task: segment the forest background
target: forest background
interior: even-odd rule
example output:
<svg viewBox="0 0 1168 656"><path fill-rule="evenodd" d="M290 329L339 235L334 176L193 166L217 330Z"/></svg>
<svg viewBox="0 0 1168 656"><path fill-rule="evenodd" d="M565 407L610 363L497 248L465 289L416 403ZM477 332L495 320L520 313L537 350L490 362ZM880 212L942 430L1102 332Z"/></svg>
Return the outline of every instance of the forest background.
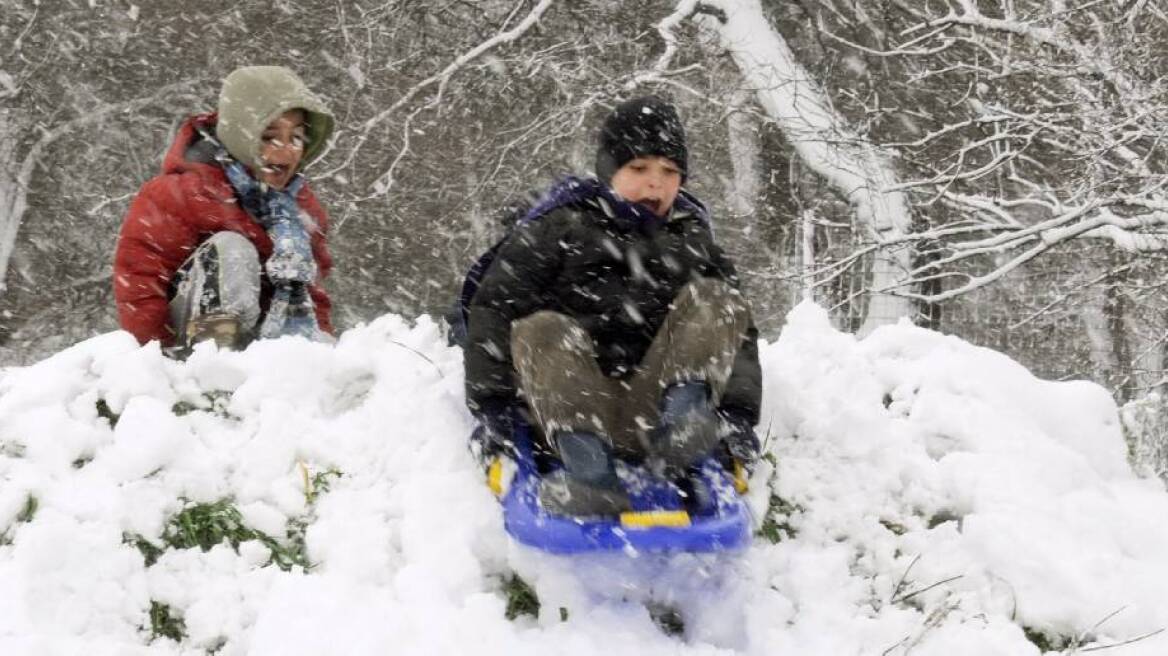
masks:
<svg viewBox="0 0 1168 656"><path fill-rule="evenodd" d="M806 297L826 306L839 327L862 334L900 317L1009 354L1043 377L1095 379L1124 403L1164 386L1168 345L1168 190L1168 12L1156 0L631 0L188 0L0 0L0 365L29 363L84 338L116 328L109 268L121 219L138 187L155 173L182 117L213 109L222 77L241 64L282 64L292 68L325 97L339 120L334 145L307 173L332 218L331 246L338 265L328 283L342 329L391 311L409 317L445 314L468 263L502 234L506 219L559 176L591 170L597 122L617 101L648 92L678 104L689 133L691 189L713 207L717 236L738 263L764 336L776 337L788 309Z"/></svg>

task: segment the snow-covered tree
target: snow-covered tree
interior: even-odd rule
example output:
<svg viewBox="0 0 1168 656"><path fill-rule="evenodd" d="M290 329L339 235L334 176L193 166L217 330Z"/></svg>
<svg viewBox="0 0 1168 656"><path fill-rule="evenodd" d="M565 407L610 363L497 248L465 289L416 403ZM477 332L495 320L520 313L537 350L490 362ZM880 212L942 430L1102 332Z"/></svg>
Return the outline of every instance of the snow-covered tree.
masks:
<svg viewBox="0 0 1168 656"><path fill-rule="evenodd" d="M1168 113L1168 61L1161 45L1168 34L1164 10L1155 3L1070 3L1059 0L1004 0L933 3L858 1L845 10L838 2L823 0L785 7L775 22L806 47L801 52L817 76L828 81L834 108L854 121L863 137L894 157L900 180L884 189L906 194L922 221L902 239L924 253L897 286L884 290L928 303L958 307L991 285L1021 291L1027 278L1039 271L1067 271L1050 281L1049 296L1012 299L1019 307L1011 324L1026 321L1029 314L1065 312L1086 303L1105 315L1085 317L1080 329L1095 336L1092 351L1101 369L1119 357L1127 373L1149 384L1163 376L1164 318L1143 308L1162 302L1157 285L1168 235L1166 148L1160 136ZM1081 269L1067 262L1094 263Z"/></svg>
<svg viewBox="0 0 1168 656"><path fill-rule="evenodd" d="M338 265L331 286L342 327L392 312L442 314L468 261L503 232L499 219L562 174L591 168L594 126L606 109L630 94L657 93L679 104L690 136L694 190L713 205L719 238L737 259L764 332L775 335L793 302L807 295L828 306L840 327L862 332L903 315L1002 348L1049 376L1092 375L1133 393L1156 382L1164 368L1163 241L1165 153L1158 131L1164 123L1167 22L1157 3L1069 3L1056 0L850 1L658 0L642 3L533 0L440 4L369 0L340 3L240 1L220 9L161 3L53 3L0 0L0 277L0 344L30 355L114 326L107 272L117 230L133 192L154 173L181 116L213 108L220 79L239 64L289 64L325 95L340 119L335 143L308 174L334 220L332 242Z"/></svg>

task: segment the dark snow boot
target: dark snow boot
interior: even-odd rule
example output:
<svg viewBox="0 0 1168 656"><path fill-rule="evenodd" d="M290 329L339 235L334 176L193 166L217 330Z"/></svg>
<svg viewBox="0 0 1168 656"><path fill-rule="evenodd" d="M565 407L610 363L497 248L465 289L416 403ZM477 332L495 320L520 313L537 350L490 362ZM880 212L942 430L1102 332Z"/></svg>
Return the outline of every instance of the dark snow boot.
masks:
<svg viewBox="0 0 1168 656"><path fill-rule="evenodd" d="M555 444L565 468L550 473L542 480L539 494L541 503L547 511L556 514L579 516L615 515L631 509L630 499L621 486L617 475L610 445L594 433L583 431L566 431L555 434Z"/></svg>
<svg viewBox="0 0 1168 656"><path fill-rule="evenodd" d="M718 443L721 422L711 401L709 386L702 380L673 384L664 391L661 401L661 417L659 425L651 434L651 445L655 456L664 467L664 474L673 478L680 478L691 465L711 452Z"/></svg>
<svg viewBox="0 0 1168 656"><path fill-rule="evenodd" d="M701 516L713 514L716 509L716 501L713 491L701 476L688 476L677 480L677 484L681 492L681 496L686 509L692 515Z"/></svg>

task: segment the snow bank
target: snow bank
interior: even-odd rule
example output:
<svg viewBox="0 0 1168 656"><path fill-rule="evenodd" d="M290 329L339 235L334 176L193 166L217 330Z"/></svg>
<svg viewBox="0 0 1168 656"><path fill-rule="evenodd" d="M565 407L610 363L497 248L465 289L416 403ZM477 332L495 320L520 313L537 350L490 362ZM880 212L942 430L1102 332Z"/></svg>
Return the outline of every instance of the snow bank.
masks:
<svg viewBox="0 0 1168 656"><path fill-rule="evenodd" d="M761 464L752 481L751 502L764 535L743 555L714 557L625 555L567 559L535 553L506 539L498 509L464 447L472 421L463 408L461 358L426 318L411 326L392 315L346 333L334 347L289 338L257 344L240 354L203 346L185 363L172 362L120 332L88 340L36 365L0 373L0 654L24 654L399 654L707 654L735 652L758 654L1038 654L1041 648L1110 645L1168 627L1168 498L1160 482L1135 477L1127 464L1115 406L1103 389L1091 384L1042 382L1003 355L909 325L885 327L861 341L832 329L823 310L807 304L795 308L779 341L761 348L766 388L761 432L774 461ZM308 557L312 569L268 565L271 552L261 541L162 550L150 566L139 544L161 545L180 510L227 499L245 525ZM517 572L543 602L537 617L505 618L509 580ZM675 607L685 619L685 635L670 638L655 625L649 609ZM1112 653L1163 653L1168 637L1157 633ZM168 617L181 620L181 642L155 635Z"/></svg>

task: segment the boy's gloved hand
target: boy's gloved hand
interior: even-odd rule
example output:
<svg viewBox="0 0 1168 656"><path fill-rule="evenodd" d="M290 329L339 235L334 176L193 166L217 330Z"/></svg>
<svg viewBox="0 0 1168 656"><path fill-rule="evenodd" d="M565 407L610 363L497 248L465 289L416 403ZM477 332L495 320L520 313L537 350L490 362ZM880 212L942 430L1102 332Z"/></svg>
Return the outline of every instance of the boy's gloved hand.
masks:
<svg viewBox="0 0 1168 656"><path fill-rule="evenodd" d="M730 456L749 468L760 456L760 443L750 420L731 411L721 411L723 423L723 441Z"/></svg>

